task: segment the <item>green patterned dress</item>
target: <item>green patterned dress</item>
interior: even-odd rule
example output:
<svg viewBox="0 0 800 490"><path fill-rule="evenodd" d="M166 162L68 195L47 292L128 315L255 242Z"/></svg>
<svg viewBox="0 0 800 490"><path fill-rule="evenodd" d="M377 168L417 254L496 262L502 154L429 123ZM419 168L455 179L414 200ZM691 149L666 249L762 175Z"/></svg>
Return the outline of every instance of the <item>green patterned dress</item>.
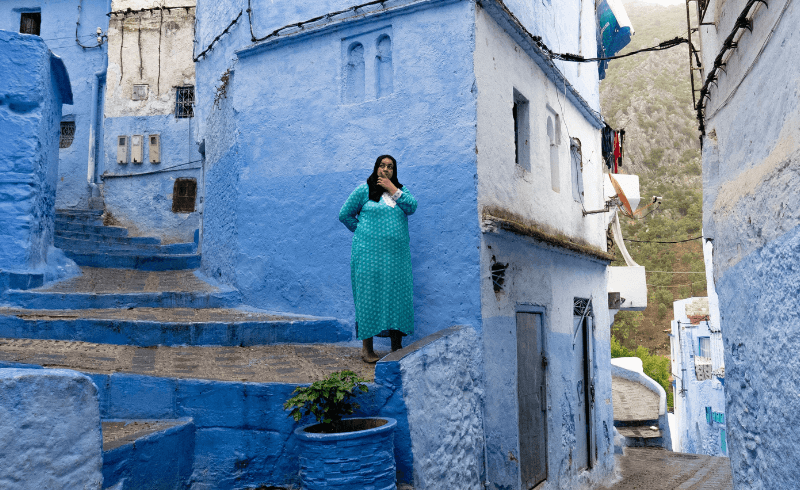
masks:
<svg viewBox="0 0 800 490"><path fill-rule="evenodd" d="M367 184L363 184L354 190L342 207L339 218L354 235L351 254L351 278L356 316L358 338L363 340L389 329L398 330L406 334L413 334L414 326L412 271L410 254L407 216L416 212L417 202L405 186L393 208L383 198L377 202L369 200L369 188Z"/></svg>

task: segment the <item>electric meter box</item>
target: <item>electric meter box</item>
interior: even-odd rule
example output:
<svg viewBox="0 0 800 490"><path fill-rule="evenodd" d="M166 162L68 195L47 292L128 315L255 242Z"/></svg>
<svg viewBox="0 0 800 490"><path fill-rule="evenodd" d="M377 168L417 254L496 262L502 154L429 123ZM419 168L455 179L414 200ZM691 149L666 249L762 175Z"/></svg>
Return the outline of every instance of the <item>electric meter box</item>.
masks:
<svg viewBox="0 0 800 490"><path fill-rule="evenodd" d="M131 159L133 163L137 164L141 164L143 161L143 135L133 135L131 138Z"/></svg>
<svg viewBox="0 0 800 490"><path fill-rule="evenodd" d="M128 164L128 136L118 136L117 157L117 164Z"/></svg>
<svg viewBox="0 0 800 490"><path fill-rule="evenodd" d="M160 147L160 134L149 134L149 162L155 164L161 162L160 155L161 154Z"/></svg>

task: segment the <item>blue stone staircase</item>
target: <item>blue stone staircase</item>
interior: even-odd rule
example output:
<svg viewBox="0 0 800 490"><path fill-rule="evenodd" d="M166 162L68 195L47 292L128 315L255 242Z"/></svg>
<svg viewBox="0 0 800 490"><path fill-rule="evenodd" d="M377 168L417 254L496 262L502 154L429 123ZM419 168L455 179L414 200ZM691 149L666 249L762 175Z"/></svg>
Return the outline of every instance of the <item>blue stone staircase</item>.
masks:
<svg viewBox="0 0 800 490"><path fill-rule="evenodd" d="M349 325L337 319L268 312L242 305L241 293L233 287L208 282L196 270L202 262L197 243L163 244L155 237L130 237L126 228L103 225L102 210L57 210L54 243L81 267L82 275L28 289L0 284L0 367L58 367L79 370L90 376L98 387L104 436L104 488L116 490L147 488L284 488L271 486L298 482L293 431L297 424L284 413L283 404L298 384L316 380L335 370L352 369L371 379L375 367L361 363L358 347L331 345L353 339Z"/></svg>
<svg viewBox="0 0 800 490"><path fill-rule="evenodd" d="M54 246L63 249L65 254L81 266L154 271L195 269L200 266L201 256L197 251L197 242L162 245L160 239L151 237L129 237L127 228L103 225L102 210L84 210L72 209L56 211Z"/></svg>

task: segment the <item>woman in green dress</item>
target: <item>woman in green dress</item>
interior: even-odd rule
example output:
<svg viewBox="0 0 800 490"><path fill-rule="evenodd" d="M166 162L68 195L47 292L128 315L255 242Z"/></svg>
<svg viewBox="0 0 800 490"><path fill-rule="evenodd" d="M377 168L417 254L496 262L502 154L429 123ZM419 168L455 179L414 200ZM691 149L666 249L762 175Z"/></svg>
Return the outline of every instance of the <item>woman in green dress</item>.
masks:
<svg viewBox="0 0 800 490"><path fill-rule="evenodd" d="M372 173L365 183L356 188L345 202L339 214L340 221L354 234L351 255L351 277L356 316L356 336L363 341L362 358L367 362L375 362L379 359L374 352L372 337L388 330L393 351L402 348L402 336L413 333L414 327L412 274L407 216L415 212L417 203L413 196L397 179L396 159L389 155L381 155L376 161Z"/></svg>

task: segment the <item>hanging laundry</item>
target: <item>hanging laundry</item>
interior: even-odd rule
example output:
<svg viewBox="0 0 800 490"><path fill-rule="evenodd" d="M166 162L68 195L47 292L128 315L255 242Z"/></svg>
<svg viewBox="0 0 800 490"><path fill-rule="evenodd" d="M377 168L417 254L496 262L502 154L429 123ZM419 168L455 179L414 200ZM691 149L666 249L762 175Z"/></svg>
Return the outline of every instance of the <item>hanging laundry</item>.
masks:
<svg viewBox="0 0 800 490"><path fill-rule="evenodd" d="M624 156L624 147L625 131L626 130L622 129L619 131L620 153L619 161L618 163L619 167L621 167Z"/></svg>
<svg viewBox="0 0 800 490"><path fill-rule="evenodd" d="M613 149L614 173L618 173L618 166L621 159L620 138L618 132L614 132Z"/></svg>
<svg viewBox="0 0 800 490"><path fill-rule="evenodd" d="M607 123L602 130L602 137L601 141L602 145L602 157L608 169L612 169L614 160L614 131Z"/></svg>

